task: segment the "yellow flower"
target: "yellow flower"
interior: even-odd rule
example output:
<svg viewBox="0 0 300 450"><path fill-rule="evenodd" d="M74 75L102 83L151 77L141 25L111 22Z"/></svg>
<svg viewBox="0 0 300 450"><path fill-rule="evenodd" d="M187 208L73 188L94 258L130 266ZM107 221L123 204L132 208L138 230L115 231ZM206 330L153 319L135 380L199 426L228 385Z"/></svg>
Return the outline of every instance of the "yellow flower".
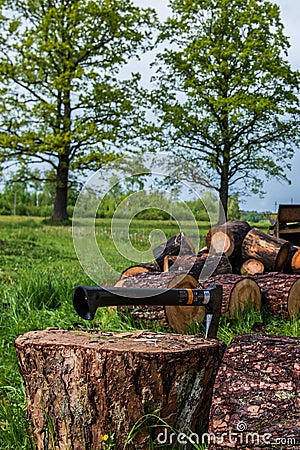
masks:
<svg viewBox="0 0 300 450"><path fill-rule="evenodd" d="M109 437L106 433L102 438L103 441L107 441L109 438Z"/></svg>

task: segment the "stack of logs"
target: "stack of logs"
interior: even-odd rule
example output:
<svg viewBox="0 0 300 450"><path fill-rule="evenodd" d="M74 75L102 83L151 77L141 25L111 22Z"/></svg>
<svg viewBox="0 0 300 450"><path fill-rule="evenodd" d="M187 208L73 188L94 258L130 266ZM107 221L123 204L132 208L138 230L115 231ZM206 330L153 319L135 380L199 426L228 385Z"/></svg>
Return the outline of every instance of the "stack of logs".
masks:
<svg viewBox="0 0 300 450"><path fill-rule="evenodd" d="M223 291L222 314L234 317L244 310L246 306L260 307L262 298L273 314L280 317L289 318L297 317L300 309L300 248L292 245L287 241L279 239L251 226L245 221L233 220L220 225L212 227L206 235L206 246L196 253L193 245L184 231L173 237L153 250L155 261L126 268L115 286L134 287L157 287L194 288L201 287L205 288L214 283L222 285ZM177 332L186 332L192 322L202 322L205 314L204 307L143 307L131 307L131 314L135 321L144 325L155 324L168 325Z"/></svg>

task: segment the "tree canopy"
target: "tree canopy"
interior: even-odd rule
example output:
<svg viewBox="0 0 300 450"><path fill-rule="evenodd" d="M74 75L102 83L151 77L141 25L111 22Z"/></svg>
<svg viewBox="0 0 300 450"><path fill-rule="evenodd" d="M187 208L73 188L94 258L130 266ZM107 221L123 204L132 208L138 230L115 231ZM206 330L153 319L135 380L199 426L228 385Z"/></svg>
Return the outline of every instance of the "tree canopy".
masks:
<svg viewBox="0 0 300 450"><path fill-rule="evenodd" d="M138 134L141 111L141 100L137 94L139 87L139 74L132 74L130 80L123 80L118 75L120 69L134 56L150 47L151 30L156 20L153 10L137 8L131 0L38 0L2 0L0 35L0 90L2 98L0 109L0 162L12 161L23 168L23 178L36 178L36 171L32 174L31 167L51 169L55 171L56 194L52 219L62 220L67 218L67 192L71 182L79 171L96 168L113 157L116 151L123 151L127 143Z"/></svg>
<svg viewBox="0 0 300 450"><path fill-rule="evenodd" d="M278 5L264 0L170 0L172 14L161 27L158 43L165 45L165 49L158 56L155 63L157 70L154 79L156 86L152 98L159 124L160 148L162 144L173 152L177 174L216 190L227 214L228 197L234 186L238 189L249 189L256 192L262 188L264 176L286 179L286 169L290 167L290 160L294 151L293 144L297 138L299 123L299 72L292 70L287 59L289 43L285 35Z"/></svg>

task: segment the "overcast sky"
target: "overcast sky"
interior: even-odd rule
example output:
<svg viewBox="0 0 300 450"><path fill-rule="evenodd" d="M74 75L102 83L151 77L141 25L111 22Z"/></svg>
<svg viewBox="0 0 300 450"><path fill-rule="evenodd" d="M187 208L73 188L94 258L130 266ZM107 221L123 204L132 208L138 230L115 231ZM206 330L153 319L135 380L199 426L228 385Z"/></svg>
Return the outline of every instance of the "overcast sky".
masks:
<svg viewBox="0 0 300 450"><path fill-rule="evenodd" d="M300 203L300 149L296 149L293 161L293 169L288 175L291 181L291 185L274 181L265 184L266 196L262 199L257 196L252 195L245 199L245 203L241 205L243 209L262 211L269 210L273 212L279 203ZM272 0L280 6L282 20L285 26L285 33L290 39L289 61L294 69L300 69L300 0ZM152 7L156 9L161 20L165 18L169 15L168 0L134 0L137 5L145 7ZM145 65L148 59L145 59Z"/></svg>

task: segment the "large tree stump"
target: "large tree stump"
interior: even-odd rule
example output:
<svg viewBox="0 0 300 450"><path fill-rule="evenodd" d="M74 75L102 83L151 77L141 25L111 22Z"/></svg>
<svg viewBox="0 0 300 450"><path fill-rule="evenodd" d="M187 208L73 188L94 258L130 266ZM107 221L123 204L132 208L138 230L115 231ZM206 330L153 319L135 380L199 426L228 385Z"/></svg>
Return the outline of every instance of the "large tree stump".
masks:
<svg viewBox="0 0 300 450"><path fill-rule="evenodd" d="M184 232L180 232L180 233L172 237L166 242L153 249L153 254L155 259L161 270L163 270L165 256L176 256L180 255L180 256L188 254L194 254L195 252L194 246L188 237Z"/></svg>
<svg viewBox="0 0 300 450"><path fill-rule="evenodd" d="M188 330L189 326L193 321L198 322L202 322L205 316L205 306L153 306L142 305L128 307L137 326L154 326L161 325L165 326L169 324L174 331L179 332L184 332ZM171 272L147 273L139 274L119 280L115 285L132 288L183 288L195 289L199 286L198 281L192 276L178 271ZM127 308L121 307L122 312Z"/></svg>
<svg viewBox="0 0 300 450"><path fill-rule="evenodd" d="M251 305L255 308L260 308L261 300L261 293L258 284L253 278L234 274L225 274L208 278L205 282L201 283L204 288L206 288L213 283L222 285L223 290L222 305L222 309L221 311L223 315L228 315L231 317L237 316L244 311L246 307Z"/></svg>
<svg viewBox="0 0 300 450"><path fill-rule="evenodd" d="M127 333L68 331L56 329L50 329L41 331L33 331L17 338L15 344L21 372L26 388L28 417L32 425L33 436L39 450L52 449L103 450L103 435L114 435L115 449L123 449L126 439L135 423L145 415L155 412L171 426L182 431L189 428L200 434L207 428L211 397L215 376L223 354L225 346L221 341L204 339L200 337L147 332ZM134 443L125 447L131 449L148 450L150 434L154 440L158 432L157 428L143 430L136 436Z"/></svg>
<svg viewBox="0 0 300 450"><path fill-rule="evenodd" d="M212 227L208 234L206 238L206 245L209 246L211 252L220 253L224 253L227 257L231 257L233 258L240 254L242 243L247 233L251 230L251 226L247 222L243 221L235 220L231 220L222 225Z"/></svg>
<svg viewBox="0 0 300 450"><path fill-rule="evenodd" d="M263 295L263 299L272 313L276 316L282 318L297 318L300 311L300 275L292 275L275 272L269 272L271 273L253 276L254 277L260 288Z"/></svg>
<svg viewBox="0 0 300 450"><path fill-rule="evenodd" d="M300 378L300 340L282 336L282 337L254 335L245 335L235 338L225 352L224 357L215 382L210 418L209 433L210 449L215 450L220 448L229 449L259 450L267 448L272 449L300 449L300 409L299 400Z"/></svg>
<svg viewBox="0 0 300 450"><path fill-rule="evenodd" d="M245 237L242 244L242 255L244 259L254 258L262 262L267 270L272 271L280 271L284 266L288 257L290 249L290 243L286 241L267 234L254 227Z"/></svg>

